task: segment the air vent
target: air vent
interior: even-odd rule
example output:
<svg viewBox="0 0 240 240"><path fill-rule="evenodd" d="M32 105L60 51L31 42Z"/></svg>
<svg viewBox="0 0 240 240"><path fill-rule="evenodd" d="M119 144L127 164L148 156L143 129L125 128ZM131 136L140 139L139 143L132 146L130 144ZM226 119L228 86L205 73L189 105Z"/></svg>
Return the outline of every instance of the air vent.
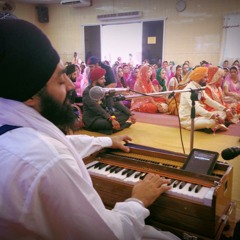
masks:
<svg viewBox="0 0 240 240"><path fill-rule="evenodd" d="M98 14L97 19L101 21L118 20L123 19L138 18L142 17L142 12L140 11L134 11L132 12L117 13L109 14L99 15Z"/></svg>
<svg viewBox="0 0 240 240"><path fill-rule="evenodd" d="M82 7L90 7L92 5L92 1L90 0L62 0L60 3L60 4L70 6L77 7L75 8Z"/></svg>

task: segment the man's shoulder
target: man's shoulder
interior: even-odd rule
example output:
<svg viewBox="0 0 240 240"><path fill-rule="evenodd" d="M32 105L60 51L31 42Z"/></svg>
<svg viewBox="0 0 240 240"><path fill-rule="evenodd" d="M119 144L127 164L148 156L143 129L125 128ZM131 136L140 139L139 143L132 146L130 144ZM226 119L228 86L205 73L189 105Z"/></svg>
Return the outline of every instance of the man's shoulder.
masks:
<svg viewBox="0 0 240 240"><path fill-rule="evenodd" d="M12 153L13 152L18 152L22 154L25 152L32 151L41 153L41 151L45 151L54 152L52 146L60 146L61 143L56 139L47 134L30 127L22 127L15 129L10 133L6 133L0 137L0 145L10 149Z"/></svg>
<svg viewBox="0 0 240 240"><path fill-rule="evenodd" d="M197 87L192 80L191 82L190 82L186 85L185 89L190 88L197 88Z"/></svg>
<svg viewBox="0 0 240 240"><path fill-rule="evenodd" d="M29 164L35 168L40 168L46 164L48 165L51 162L61 158L60 156L68 151L66 146L60 142L56 139L46 134L32 128L26 127L22 127L12 131L10 134L7 133L1 136L0 143L0 154L7 154L7 158L16 159L12 161L16 161Z"/></svg>

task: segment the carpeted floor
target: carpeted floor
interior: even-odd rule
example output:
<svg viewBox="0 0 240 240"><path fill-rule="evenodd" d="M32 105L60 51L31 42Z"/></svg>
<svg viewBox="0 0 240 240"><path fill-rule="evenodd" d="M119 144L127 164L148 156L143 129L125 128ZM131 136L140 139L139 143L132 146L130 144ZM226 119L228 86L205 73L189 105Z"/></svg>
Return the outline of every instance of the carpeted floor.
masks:
<svg viewBox="0 0 240 240"><path fill-rule="evenodd" d="M160 114L152 114L135 112L138 122L142 122L147 123L159 125L171 127L175 127L179 128L179 122L178 117L174 115ZM229 126L229 130L224 132L219 132L219 134L229 135L234 136L239 136L240 138L240 122L237 124L232 124Z"/></svg>
<svg viewBox="0 0 240 240"><path fill-rule="evenodd" d="M178 121L176 116L157 114L136 113L137 123L122 131L114 134L116 135L127 134L133 139L132 142L138 144L184 153L188 154L190 150L191 135L189 131L182 129L182 141L181 143L180 131L178 127ZM234 125L230 125L228 131L214 134L209 134L198 131L194 131L193 146L195 148L204 149L219 152L220 154L219 160L223 161L221 154L222 150L231 147L240 145L239 139L240 137L240 123ZM234 172L233 177L232 198L237 204L237 210L236 219L240 219L240 192L239 188L240 178L240 156L239 156L228 162L228 163L233 166ZM103 136L103 134L80 130L74 134L86 134L92 136Z"/></svg>

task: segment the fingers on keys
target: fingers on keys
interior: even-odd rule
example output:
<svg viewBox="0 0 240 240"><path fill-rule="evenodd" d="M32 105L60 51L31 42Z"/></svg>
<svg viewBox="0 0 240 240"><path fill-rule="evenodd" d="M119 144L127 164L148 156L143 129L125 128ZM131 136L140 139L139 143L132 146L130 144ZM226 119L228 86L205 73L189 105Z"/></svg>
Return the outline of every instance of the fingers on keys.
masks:
<svg viewBox="0 0 240 240"><path fill-rule="evenodd" d="M150 173L148 174L147 174L143 180L144 181L148 181L154 183L157 187L162 189L162 192L164 192L170 189L171 189L170 182L171 184L171 180L169 179L168 179L161 177L157 174Z"/></svg>

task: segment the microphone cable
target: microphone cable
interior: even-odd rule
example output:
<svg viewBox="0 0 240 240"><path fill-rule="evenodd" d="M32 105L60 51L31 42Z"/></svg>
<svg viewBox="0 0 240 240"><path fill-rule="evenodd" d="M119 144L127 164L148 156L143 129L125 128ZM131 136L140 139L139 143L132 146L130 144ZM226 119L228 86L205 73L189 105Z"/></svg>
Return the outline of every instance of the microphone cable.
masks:
<svg viewBox="0 0 240 240"><path fill-rule="evenodd" d="M177 112L177 116L179 127L179 132L181 144L184 155L185 153L185 149L183 141L182 133L182 129L179 115L178 103L176 97L174 93L173 97L176 107Z"/></svg>
<svg viewBox="0 0 240 240"><path fill-rule="evenodd" d="M184 155L185 153L185 149L183 141L182 133L182 129L179 115L178 105L176 97L174 91L172 92L173 94L173 96L172 96L175 102L177 111L177 115L179 128L179 132L181 144ZM144 96L148 96L149 98L149 95L144 93L139 92L131 89L129 89L129 91L140 94ZM158 96L150 96L153 97L160 97Z"/></svg>

